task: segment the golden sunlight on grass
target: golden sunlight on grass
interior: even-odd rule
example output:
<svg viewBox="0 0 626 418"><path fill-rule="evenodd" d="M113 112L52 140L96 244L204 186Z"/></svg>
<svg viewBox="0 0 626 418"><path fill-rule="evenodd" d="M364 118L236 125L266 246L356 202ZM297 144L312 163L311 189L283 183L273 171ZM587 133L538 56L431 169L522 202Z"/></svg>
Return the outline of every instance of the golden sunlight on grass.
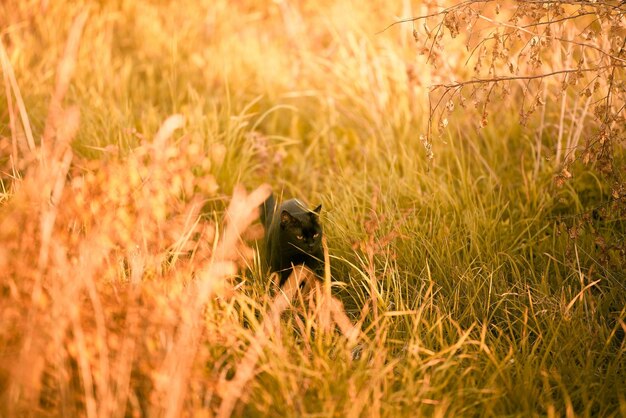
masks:
<svg viewBox="0 0 626 418"><path fill-rule="evenodd" d="M626 416L626 272L624 84L624 5L619 2L446 2L321 0L158 2L143 0L54 2L29 0L0 4L0 60L5 94L0 101L0 417L35 416L140 417L218 416L327 417L497 416ZM272 192L280 199L294 197L322 204L324 274L297 265L281 289L266 268L259 208Z"/></svg>

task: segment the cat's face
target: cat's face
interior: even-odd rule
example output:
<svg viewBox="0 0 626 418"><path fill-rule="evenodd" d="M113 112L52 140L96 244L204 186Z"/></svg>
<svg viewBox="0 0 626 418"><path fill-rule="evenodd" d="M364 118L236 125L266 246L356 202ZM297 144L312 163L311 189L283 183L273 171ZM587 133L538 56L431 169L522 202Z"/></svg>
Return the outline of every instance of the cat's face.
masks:
<svg viewBox="0 0 626 418"><path fill-rule="evenodd" d="M311 254L321 247L322 232L322 228L319 222L319 214L321 210L321 204L311 212L293 214L283 209L281 216L281 241L289 246L295 247L301 251Z"/></svg>

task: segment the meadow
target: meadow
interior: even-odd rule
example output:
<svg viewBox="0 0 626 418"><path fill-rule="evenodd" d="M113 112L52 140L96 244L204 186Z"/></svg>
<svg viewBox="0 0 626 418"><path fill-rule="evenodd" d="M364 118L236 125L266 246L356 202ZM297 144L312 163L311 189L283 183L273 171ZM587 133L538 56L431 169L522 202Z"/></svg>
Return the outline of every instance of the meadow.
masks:
<svg viewBox="0 0 626 418"><path fill-rule="evenodd" d="M624 116L626 50L624 4L606 1L582 14L578 5L539 4L515 21L524 31L511 43L501 43L513 9L518 2L318 1L59 1L7 1L0 3L3 94L0 103L0 417L42 416L135 417L207 417L626 416L626 139ZM329 269L315 289L283 299L262 267L262 234L257 208L271 192L282 198L298 197L314 207L321 203ZM477 14L453 13L387 27L400 19L428 15L457 4L473 7ZM455 82L510 75L505 84L459 85ZM554 25L547 25L540 10L548 10Z"/></svg>

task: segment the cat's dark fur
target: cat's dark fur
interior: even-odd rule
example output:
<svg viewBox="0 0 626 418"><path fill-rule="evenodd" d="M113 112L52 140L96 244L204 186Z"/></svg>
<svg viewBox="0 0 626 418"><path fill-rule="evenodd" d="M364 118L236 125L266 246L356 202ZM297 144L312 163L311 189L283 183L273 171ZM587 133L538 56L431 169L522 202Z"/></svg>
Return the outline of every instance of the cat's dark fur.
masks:
<svg viewBox="0 0 626 418"><path fill-rule="evenodd" d="M304 265L319 275L323 273L324 263L324 257L322 245L322 227L319 220L319 214L321 210L321 205L312 210L307 209L298 199L290 199L277 206L274 196L272 195L264 203L261 208L261 220L265 229L265 257L270 271L279 273L280 278L279 285L282 286L289 276L292 270L292 265Z"/></svg>

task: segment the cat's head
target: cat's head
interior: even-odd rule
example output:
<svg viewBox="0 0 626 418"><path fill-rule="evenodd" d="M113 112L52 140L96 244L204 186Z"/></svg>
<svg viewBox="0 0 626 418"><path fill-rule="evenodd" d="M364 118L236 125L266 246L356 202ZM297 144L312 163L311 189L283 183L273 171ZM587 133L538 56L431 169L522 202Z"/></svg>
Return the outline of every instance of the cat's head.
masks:
<svg viewBox="0 0 626 418"><path fill-rule="evenodd" d="M283 209L280 215L281 237L283 242L307 253L311 253L320 248L322 236L322 227L319 221L319 215L321 211L321 204L312 211L292 212Z"/></svg>

